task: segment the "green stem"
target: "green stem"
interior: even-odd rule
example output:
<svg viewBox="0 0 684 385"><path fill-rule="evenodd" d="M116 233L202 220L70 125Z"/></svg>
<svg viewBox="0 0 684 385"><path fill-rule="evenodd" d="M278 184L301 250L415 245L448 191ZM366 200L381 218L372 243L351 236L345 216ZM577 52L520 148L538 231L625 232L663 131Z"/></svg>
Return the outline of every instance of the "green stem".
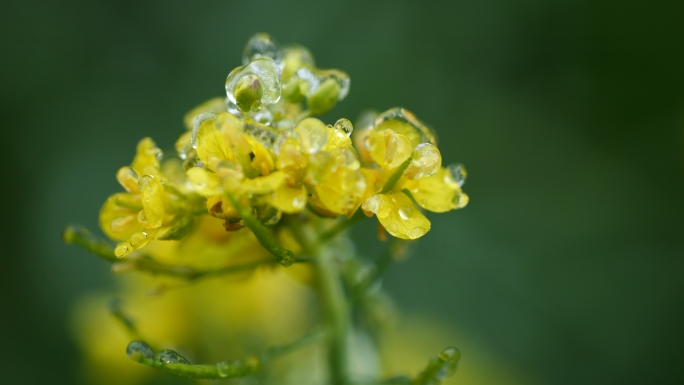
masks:
<svg viewBox="0 0 684 385"><path fill-rule="evenodd" d="M396 247L395 245L398 240L392 240L387 246L381 255L376 259L375 264L372 269L353 290L350 300L352 302L357 301L371 286L377 282L394 260L394 251Z"/></svg>
<svg viewBox="0 0 684 385"><path fill-rule="evenodd" d="M341 279L335 266L331 249L319 241L318 234L309 226L304 226L302 218L291 217L286 218L295 238L300 244L307 255L316 257L314 264L318 280L318 292L324 319L328 333L328 359L330 374L330 384L335 385L346 385L348 381L348 343L347 339L350 326L349 304L346 299Z"/></svg>
<svg viewBox="0 0 684 385"><path fill-rule="evenodd" d="M250 228L261 245L275 257L278 263L285 267L291 266L295 262L293 253L279 245L277 241L268 228L265 227L248 209L244 208L230 192L226 192L225 194L247 226Z"/></svg>
<svg viewBox="0 0 684 385"><path fill-rule="evenodd" d="M74 244L81 247L90 252L105 260L112 262L119 260L114 254L114 247L107 242L98 238L91 233L84 227L80 225L70 225L63 230L62 235L64 242L68 244Z"/></svg>
<svg viewBox="0 0 684 385"><path fill-rule="evenodd" d="M93 235L85 227L78 225L73 225L66 228L63 232L64 241L69 244L75 244L111 263L115 270L126 271L139 271L155 275L161 275L184 279L191 281L222 275L227 275L252 270L261 265L272 264L271 260L258 261L237 265L208 270L197 270L189 266L164 264L147 255L132 255L122 259L114 256L113 246L107 242ZM293 262L306 263L310 261L301 258L293 260Z"/></svg>
<svg viewBox="0 0 684 385"><path fill-rule="evenodd" d="M350 227L351 227L366 217L360 209L350 218L341 221L328 230L322 233L319 238L319 242L325 243L332 239L340 233Z"/></svg>
<svg viewBox="0 0 684 385"><path fill-rule="evenodd" d="M409 157L399 166L397 168L386 182L382 189L381 193L386 193L392 190L397 183L401 178L403 174L406 169L410 164L413 158Z"/></svg>
<svg viewBox="0 0 684 385"><path fill-rule="evenodd" d="M159 351L155 354L154 350L145 342L140 340L132 341L127 348L127 354L131 360L175 375L198 379L223 379L241 377L259 372L264 365L270 361L316 341L326 334L322 329L308 334L295 341L283 346L275 347L268 350L260 356L251 356L241 361L225 361L214 364L191 364L175 352L168 350ZM173 361L168 360L168 357L175 357Z"/></svg>

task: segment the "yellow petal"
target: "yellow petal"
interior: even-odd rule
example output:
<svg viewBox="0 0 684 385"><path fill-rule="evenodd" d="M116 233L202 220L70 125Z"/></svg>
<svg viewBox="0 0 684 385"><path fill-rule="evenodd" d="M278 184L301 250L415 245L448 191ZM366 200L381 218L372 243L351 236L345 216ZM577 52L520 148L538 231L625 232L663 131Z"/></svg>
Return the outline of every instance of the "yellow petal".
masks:
<svg viewBox="0 0 684 385"><path fill-rule="evenodd" d="M139 179L138 184L141 196L143 210L140 211L138 218L139 223L145 228L157 228L161 227L164 217L165 211L163 199L164 199L164 190L160 178L149 175L145 175Z"/></svg>
<svg viewBox="0 0 684 385"><path fill-rule="evenodd" d="M126 240L135 232L140 230L141 228L137 221L137 214L139 209L135 207L126 207L118 204L119 201L131 202L139 201L138 196L128 193L118 193L109 197L104 204L100 211L99 223L102 230L110 239L122 241Z"/></svg>
<svg viewBox="0 0 684 385"><path fill-rule="evenodd" d="M212 112L217 113L222 112L228 110L225 101L225 97L217 97L206 101L194 108L185 115L183 119L185 127L189 130L193 129L196 117L206 112Z"/></svg>
<svg viewBox="0 0 684 385"><path fill-rule="evenodd" d="M229 219L238 218L239 216L233 205L229 202L225 196L221 195L216 195L207 198L207 209L209 214L217 218L224 219Z"/></svg>
<svg viewBox="0 0 684 385"><path fill-rule="evenodd" d="M272 206L285 213L290 214L300 212L306 207L307 197L307 190L302 186L298 188L293 188L285 185L272 194L269 203Z"/></svg>
<svg viewBox="0 0 684 385"><path fill-rule="evenodd" d="M382 113L376 117L373 130L383 132L387 129L391 129L397 133L406 136L411 141L411 149L421 143L429 143L436 145L436 137L430 128L429 128L409 111L402 108L393 108Z"/></svg>
<svg viewBox="0 0 684 385"><path fill-rule="evenodd" d="M409 138L392 130L379 131L375 130L371 132L369 136L370 154L373 160L378 164L389 170L394 169L406 160L411 154L413 147Z"/></svg>
<svg viewBox="0 0 684 385"><path fill-rule="evenodd" d="M417 203L422 207L427 210L440 213L463 207L467 204L468 198L462 191L451 175L447 168L441 168L435 175L417 180L407 180L403 186L410 192Z"/></svg>
<svg viewBox="0 0 684 385"><path fill-rule="evenodd" d="M117 180L124 189L129 192L135 193L139 193L138 186L138 181L139 175L130 167L121 167L118 171L116 176Z"/></svg>
<svg viewBox="0 0 684 385"><path fill-rule="evenodd" d="M280 171L276 171L266 176L250 179L245 179L241 185L241 189L243 193L260 195L271 194L285 185L286 178L284 173Z"/></svg>
<svg viewBox="0 0 684 385"><path fill-rule="evenodd" d="M157 148L155 142L150 138L144 138L137 144L136 154L132 163L131 166L138 175L157 175L159 168L159 161L162 156L161 150Z"/></svg>
<svg viewBox="0 0 684 385"><path fill-rule="evenodd" d="M275 167L276 158L274 153L268 149L261 143L249 135L245 134L244 137L250 148L249 156L251 159L250 165L255 169L261 173L261 175L268 175Z"/></svg>
<svg viewBox="0 0 684 385"><path fill-rule="evenodd" d="M329 132L328 131L328 127L321 121L315 118L308 118L301 121L293 130L294 135L299 141L302 152L312 154L322 150L328 141Z"/></svg>
<svg viewBox="0 0 684 385"><path fill-rule="evenodd" d="M331 151L336 149L347 148L351 147L352 143L351 139L343 130L331 127L326 127L328 131L328 139L326 143L323 147L323 151Z"/></svg>
<svg viewBox="0 0 684 385"><path fill-rule="evenodd" d="M216 174L199 167L193 167L188 169L186 173L188 180L198 194L205 196L210 196L220 194L222 191L220 179Z"/></svg>
<svg viewBox="0 0 684 385"><path fill-rule="evenodd" d="M383 215L386 209L385 206L390 205L389 213L385 216L378 215L378 219L388 233L398 238L405 239L416 239L421 237L429 231L431 226L430 222L403 192L393 192L386 194L376 194L381 197L380 201L379 210Z"/></svg>
<svg viewBox="0 0 684 385"><path fill-rule="evenodd" d="M220 160L233 160L233 157L227 145L225 136L216 126L215 119L207 119L202 121L197 129L195 139L196 151L199 158L205 165L211 167Z"/></svg>

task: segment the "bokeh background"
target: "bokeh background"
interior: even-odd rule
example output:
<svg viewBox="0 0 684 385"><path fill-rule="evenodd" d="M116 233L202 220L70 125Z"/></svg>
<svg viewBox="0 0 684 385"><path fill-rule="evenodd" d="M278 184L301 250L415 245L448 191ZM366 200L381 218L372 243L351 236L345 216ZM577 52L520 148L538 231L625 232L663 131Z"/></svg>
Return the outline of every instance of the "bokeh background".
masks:
<svg viewBox="0 0 684 385"><path fill-rule="evenodd" d="M436 129L445 161L465 163L470 174L464 190L472 197L467 209L432 217L434 229L422 240L416 256L390 270L384 283L404 314L439 320L491 359L540 384L678 384L684 382L681 366L684 337L684 86L684 2L499 0L435 2L381 1L235 1L91 1L5 0L0 7L0 116L2 120L2 216L0 276L0 374L8 384L78 384L80 355L68 329L69 313L77 297L112 284L108 266L77 248L61 244L60 231L66 223L79 222L96 229L98 208L111 192L120 190L113 176L119 166L129 163L138 139L151 135L162 148L170 149L182 129L181 115L201 101L222 94L225 75L238 64L245 41L255 32L268 31L282 43L299 42L312 50L319 66L343 68L352 76L351 94L325 119L330 123L340 116L353 119L365 108L407 107ZM369 255L380 249L370 222L353 231Z"/></svg>

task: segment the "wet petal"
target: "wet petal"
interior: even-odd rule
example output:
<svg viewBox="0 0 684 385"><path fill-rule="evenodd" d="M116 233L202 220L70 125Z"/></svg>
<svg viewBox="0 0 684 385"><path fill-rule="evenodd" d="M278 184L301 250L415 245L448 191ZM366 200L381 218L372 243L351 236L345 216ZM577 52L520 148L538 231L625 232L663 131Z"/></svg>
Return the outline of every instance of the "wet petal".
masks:
<svg viewBox="0 0 684 385"><path fill-rule="evenodd" d="M272 194L269 203L272 206L285 213L291 214L302 211L306 207L307 197L307 192L305 187L293 188L285 185Z"/></svg>
<svg viewBox="0 0 684 385"><path fill-rule="evenodd" d="M408 190L419 205L427 210L440 213L463 207L467 204L467 196L460 188L447 168L441 168L435 175L417 180L407 180L403 187Z"/></svg>
<svg viewBox="0 0 684 385"><path fill-rule="evenodd" d="M188 180L198 194L205 196L210 196L220 194L222 191L220 179L215 173L212 173L202 168L196 167L191 167L186 173Z"/></svg>
<svg viewBox="0 0 684 385"><path fill-rule="evenodd" d="M154 141L150 138L144 138L138 143L135 156L131 166L138 175L157 175L160 165L159 161L162 159L162 153L160 149L158 149Z"/></svg>
<svg viewBox="0 0 684 385"><path fill-rule="evenodd" d="M391 206L386 216L378 216L379 221L390 234L398 238L405 239L416 239L421 237L427 233L430 229L431 225L430 221L416 208L411 199L402 192L394 192L386 194L376 194L381 197L379 208L379 213L384 214L387 205Z"/></svg>
<svg viewBox="0 0 684 385"><path fill-rule="evenodd" d="M161 227L164 217L165 212L164 203L164 189L159 177L149 175L145 175L139 179L138 186L140 191L143 210L140 211L138 218L139 223L145 228L157 228Z"/></svg>

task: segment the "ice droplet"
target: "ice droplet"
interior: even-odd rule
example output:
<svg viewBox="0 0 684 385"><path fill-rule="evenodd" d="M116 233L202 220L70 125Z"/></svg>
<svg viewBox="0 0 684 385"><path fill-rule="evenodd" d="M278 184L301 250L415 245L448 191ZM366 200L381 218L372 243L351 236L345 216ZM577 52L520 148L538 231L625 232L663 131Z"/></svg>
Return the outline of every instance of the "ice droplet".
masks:
<svg viewBox="0 0 684 385"><path fill-rule="evenodd" d="M347 136L351 135L353 131L353 126L349 119L343 118L342 118L338 120L337 121L334 126L335 129L343 131Z"/></svg>
<svg viewBox="0 0 684 385"><path fill-rule="evenodd" d="M168 349L163 349L157 353L154 357L155 361L164 364L190 364L188 360L176 352L172 350Z"/></svg>
<svg viewBox="0 0 684 385"><path fill-rule="evenodd" d="M273 60L276 62L280 62L281 56L281 52L275 39L266 33L257 33L251 37L244 49L242 59L243 65L247 65L252 61L259 58L268 58Z"/></svg>
<svg viewBox="0 0 684 385"><path fill-rule="evenodd" d="M461 188L465 182L467 176L467 172L464 165L458 163L447 166L452 179Z"/></svg>
<svg viewBox="0 0 684 385"><path fill-rule="evenodd" d="M134 361L139 362L143 360L153 360L155 355L153 350L150 345L145 342L141 340L136 340L129 343L126 349L126 353L129 358Z"/></svg>
<svg viewBox="0 0 684 385"><path fill-rule="evenodd" d="M248 64L234 69L228 76L226 80L225 87L227 95L230 101L239 107L243 107L238 101L236 91L244 89L244 78L258 80L259 92L255 94L260 98L254 103L248 103L253 111L258 111L262 105L273 104L279 100L281 95L280 72L280 68L274 60L266 57L262 57L252 61Z"/></svg>
<svg viewBox="0 0 684 385"><path fill-rule="evenodd" d="M398 211L398 213L401 219L406 220L410 219L412 212L413 212L413 208L409 206L402 206Z"/></svg>

